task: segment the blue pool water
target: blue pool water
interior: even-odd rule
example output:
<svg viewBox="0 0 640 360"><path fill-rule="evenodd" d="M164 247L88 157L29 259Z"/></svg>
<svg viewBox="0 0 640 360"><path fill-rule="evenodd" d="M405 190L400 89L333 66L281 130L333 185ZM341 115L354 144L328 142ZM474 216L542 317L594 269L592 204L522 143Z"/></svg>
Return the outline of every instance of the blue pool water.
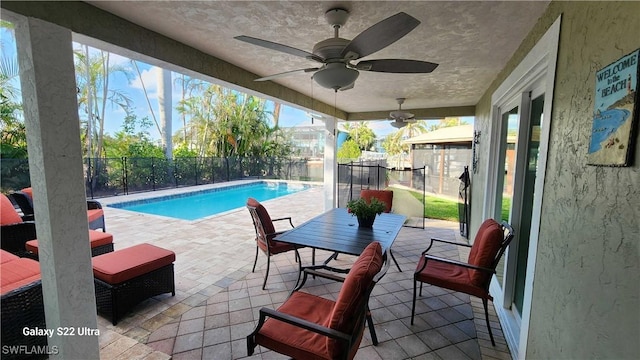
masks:
<svg viewBox="0 0 640 360"><path fill-rule="evenodd" d="M194 220L242 207L246 205L247 198L252 197L260 201L272 199L308 189L309 185L296 185L281 183L257 182L259 183L246 184L174 195L157 198L112 204L111 207L150 214L158 215L187 220Z"/></svg>

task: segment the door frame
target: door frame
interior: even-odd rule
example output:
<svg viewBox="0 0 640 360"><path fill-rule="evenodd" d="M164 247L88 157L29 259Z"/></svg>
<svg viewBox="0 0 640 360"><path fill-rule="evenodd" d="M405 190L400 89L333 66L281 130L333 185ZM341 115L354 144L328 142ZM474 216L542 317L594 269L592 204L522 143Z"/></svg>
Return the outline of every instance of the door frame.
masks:
<svg viewBox="0 0 640 360"><path fill-rule="evenodd" d="M559 40L561 20L560 15L531 50L492 95L491 102L489 153L490 157L486 169L487 178L483 208L483 218L493 218L496 204L497 181L500 153L500 136L502 129L501 109L518 98L523 99L527 94L528 101L532 101L531 92L539 93L541 86L545 95L542 125L541 124L538 164L534 189L534 203L533 208L522 314L515 313L509 308L513 298L513 286L508 286L504 292L494 276L491 284L490 291L494 297L494 304L506 340L514 359L524 359L526 355L537 252L542 203L553 105L554 84ZM507 251L506 256L505 277L509 285L509 277L515 276L512 265L515 251ZM517 164L514 176L514 191L516 191L515 179L519 176ZM519 118L522 111L529 111L528 102L526 108L519 108ZM519 130L519 137L523 133ZM516 208L516 214L520 211ZM519 128L524 126L520 123Z"/></svg>

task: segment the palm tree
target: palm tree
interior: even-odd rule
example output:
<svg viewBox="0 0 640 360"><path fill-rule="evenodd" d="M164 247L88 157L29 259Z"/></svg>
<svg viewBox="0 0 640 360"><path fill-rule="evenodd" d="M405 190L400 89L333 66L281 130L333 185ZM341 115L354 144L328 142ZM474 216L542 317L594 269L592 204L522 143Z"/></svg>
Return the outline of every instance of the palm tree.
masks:
<svg viewBox="0 0 640 360"><path fill-rule="evenodd" d="M110 53L103 51L91 51L88 45L83 45L82 48L74 50L76 75L76 83L78 87L78 101L80 121L85 124L85 131L82 135L86 143L86 155L89 160L87 171L87 178L91 183L92 188L98 184L93 181L103 170L101 158L104 153L105 114L107 105L120 107L129 115L132 103L131 99L122 91L110 88L110 81L112 76L119 72L131 80L131 74L125 66L110 64Z"/></svg>
<svg viewBox="0 0 640 360"><path fill-rule="evenodd" d="M19 78L19 68L16 56L8 57L5 51L1 51L3 55L0 59L0 116L1 144L2 148L0 152L3 157L20 158L25 158L27 155L26 134L26 130L24 122L22 118L22 111L21 94L20 89L16 82ZM4 20L0 22L0 27L7 30L12 34L13 24ZM4 48L5 44L2 41L0 48Z"/></svg>
<svg viewBox="0 0 640 360"><path fill-rule="evenodd" d="M363 122L354 122L350 123L348 122L344 124L344 128L349 134L349 138L354 140L360 149L361 150L370 150L373 145L375 141L376 137L375 133L369 127L369 123L365 121Z"/></svg>
<svg viewBox="0 0 640 360"><path fill-rule="evenodd" d="M78 86L78 102L80 110L81 120L86 126L87 156L93 158L99 157L104 150L103 143L105 124L105 114L107 105L119 107L129 114L132 103L131 99L123 91L110 88L110 81L112 76L118 73L123 74L130 81L132 76L129 69L121 65L110 64L110 53L103 51L92 52L87 45L83 45L81 50L76 50L74 54L76 59L76 82ZM85 115L84 121L81 114Z"/></svg>

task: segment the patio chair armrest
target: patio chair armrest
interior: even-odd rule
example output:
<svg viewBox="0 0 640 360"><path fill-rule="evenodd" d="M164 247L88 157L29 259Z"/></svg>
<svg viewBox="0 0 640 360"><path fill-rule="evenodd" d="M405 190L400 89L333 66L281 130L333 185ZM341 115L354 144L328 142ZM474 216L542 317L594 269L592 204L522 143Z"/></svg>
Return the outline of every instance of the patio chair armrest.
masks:
<svg viewBox="0 0 640 360"><path fill-rule="evenodd" d="M292 218L290 217L282 217L284 218L280 218L272 219L272 222L280 221L284 220L288 220L292 228L294 228L295 227L292 222Z"/></svg>
<svg viewBox="0 0 640 360"><path fill-rule="evenodd" d="M94 200L87 200L87 210L103 209L102 208L102 206L98 201Z"/></svg>
<svg viewBox="0 0 640 360"><path fill-rule="evenodd" d="M434 242L438 242L459 246L468 247L472 247L472 245L458 242L457 241L453 241L436 238L430 238L430 243L426 250L422 251L422 255L425 255L432 247L434 243Z"/></svg>
<svg viewBox="0 0 640 360"><path fill-rule="evenodd" d="M267 316L292 325L297 326L316 333L335 339L342 340L348 342L351 340L351 336L342 332L326 327L317 324L303 319L268 308L263 307L260 311L260 323L263 323L262 318Z"/></svg>
<svg viewBox="0 0 640 360"><path fill-rule="evenodd" d="M463 262L455 260L438 257L430 255L424 255L425 259L425 267L428 260L451 264L452 265L464 267L470 269L486 272L491 274L495 274L495 270L470 264Z"/></svg>
<svg viewBox="0 0 640 360"><path fill-rule="evenodd" d="M26 252L25 246L26 242L37 238L35 222L29 221L20 223L5 225L0 226L1 248L22 257Z"/></svg>

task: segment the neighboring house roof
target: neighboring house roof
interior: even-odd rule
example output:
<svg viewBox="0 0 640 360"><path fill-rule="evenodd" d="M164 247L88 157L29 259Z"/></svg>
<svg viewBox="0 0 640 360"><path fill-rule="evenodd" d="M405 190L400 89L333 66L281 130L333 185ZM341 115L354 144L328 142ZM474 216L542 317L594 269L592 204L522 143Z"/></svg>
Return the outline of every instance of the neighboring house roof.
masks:
<svg viewBox="0 0 640 360"><path fill-rule="evenodd" d="M450 143L471 143L473 139L473 133L474 125L459 125L461 126L448 127L442 128L413 137L402 142L406 144L427 144Z"/></svg>

